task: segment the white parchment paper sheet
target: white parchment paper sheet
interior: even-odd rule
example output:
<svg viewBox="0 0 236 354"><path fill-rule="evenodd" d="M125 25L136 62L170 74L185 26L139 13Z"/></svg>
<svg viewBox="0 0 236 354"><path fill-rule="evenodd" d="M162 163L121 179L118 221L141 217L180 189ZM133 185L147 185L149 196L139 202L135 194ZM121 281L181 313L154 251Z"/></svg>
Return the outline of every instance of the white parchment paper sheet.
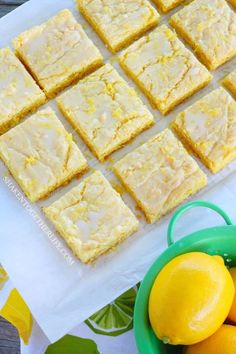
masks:
<svg viewBox="0 0 236 354"><path fill-rule="evenodd" d="M58 250L41 230L35 221L7 186L4 181L7 171L2 162L0 164L0 260L31 309L32 313L50 341L55 341L88 317L142 279L148 268L155 259L166 247L166 231L170 215L153 225L147 225L141 213L136 210L134 201L126 194L123 196L125 201L141 219L140 231L123 243L117 250L102 257L93 266L85 266L75 259L73 265L69 265ZM41 23L62 9L67 8L71 10L82 25L89 36L100 49L106 61L110 61L140 94L142 98L152 112L156 120L155 126L143 133L133 141L128 146L113 154L111 159L102 165L98 162L59 112L53 100L47 104L56 110L64 125L74 135L75 139L88 160L90 167L102 170L113 185L118 183L110 168L113 162L121 158L124 154L138 146L156 133L165 128L177 113L218 85L218 80L236 67L236 61L233 60L214 72L214 81L204 89L183 104L179 106L164 119L157 110L153 110L146 99L131 80L130 81L120 68L115 57L111 55L94 32L78 13L73 0L32 0L0 20L0 47L10 46L12 38L22 31ZM236 161L214 177L202 166L209 177L209 185L197 198L203 197L205 193L215 201L221 201L221 197L226 195L223 186L223 180L236 170ZM200 211L191 213L179 223L179 234L185 234L192 230L203 227ZM75 179L69 185L58 190L45 200L35 204L33 208L43 219L46 224L54 232L52 225L46 220L41 212L41 207L49 204L79 182ZM217 223L210 210L204 213L205 226ZM219 199L209 191L218 183ZM169 16L162 16L162 23L167 21ZM18 188L12 177L6 177ZM70 255L70 250L63 244L66 250ZM58 235L58 241L63 242Z"/></svg>

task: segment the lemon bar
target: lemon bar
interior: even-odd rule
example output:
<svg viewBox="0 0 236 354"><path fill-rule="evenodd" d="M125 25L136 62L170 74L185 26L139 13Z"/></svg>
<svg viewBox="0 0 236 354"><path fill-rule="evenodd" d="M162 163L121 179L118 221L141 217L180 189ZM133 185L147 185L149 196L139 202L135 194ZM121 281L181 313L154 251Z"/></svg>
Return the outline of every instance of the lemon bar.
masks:
<svg viewBox="0 0 236 354"><path fill-rule="evenodd" d="M168 128L152 138L140 147L128 154L114 165L114 172L120 178L124 185L136 201L138 205L146 215L148 222L153 223L178 205L191 195L197 192L207 184L207 179L205 175L201 170L196 162L187 152L182 145Z"/></svg>
<svg viewBox="0 0 236 354"><path fill-rule="evenodd" d="M183 38L190 44L201 61L212 71L236 55L236 15L225 0L195 0L171 17L170 23Z"/></svg>
<svg viewBox="0 0 236 354"><path fill-rule="evenodd" d="M160 16L151 4L146 0L89 0L77 0L78 6L80 11L88 21L94 28L99 35L112 52L116 52L129 44L135 39L157 24Z"/></svg>
<svg viewBox="0 0 236 354"><path fill-rule="evenodd" d="M161 10L163 13L164 11L164 13L169 11L181 4L184 0L154 0L154 1Z"/></svg>
<svg viewBox="0 0 236 354"><path fill-rule="evenodd" d="M145 106L134 90L130 87L110 64L106 64L95 72L82 80L75 86L60 96L57 100L58 105L62 112L101 162L110 154L122 146L142 131L154 124L154 119L152 115Z"/></svg>
<svg viewBox="0 0 236 354"><path fill-rule="evenodd" d="M226 88L230 90L235 97L236 99L236 70L235 70L232 72L223 79L223 84Z"/></svg>
<svg viewBox="0 0 236 354"><path fill-rule="evenodd" d="M118 193L113 189L101 172L96 171L59 199L48 207L44 208L44 212L54 225L58 232L65 240L76 256L84 263L90 263L100 255L110 250L132 234L138 229L139 223L135 216L125 204Z"/></svg>
<svg viewBox="0 0 236 354"><path fill-rule="evenodd" d="M64 183L68 182L74 175L81 172L86 169L87 165L86 161L79 149L72 139L72 135L67 132L51 108L47 108L36 113L25 121L12 129L0 137L0 157L4 162L29 199L33 202L48 195L52 191Z"/></svg>
<svg viewBox="0 0 236 354"><path fill-rule="evenodd" d="M159 109L162 114L166 114L177 105L207 84L213 78L208 71L182 43L177 37L175 33L169 29L166 25L162 25L137 41L121 53L120 58L120 64L128 74L138 85L149 98L153 105Z"/></svg>
<svg viewBox="0 0 236 354"><path fill-rule="evenodd" d="M46 22L38 26L32 28L27 31L22 33L12 41L17 55L29 70L48 97L52 97L59 91L66 87L73 81L78 79L102 65L103 59L99 51L87 36L79 23L75 19L69 10L63 10L50 19Z"/></svg>
<svg viewBox="0 0 236 354"><path fill-rule="evenodd" d="M29 112L35 110L47 100L43 92L38 86L26 70L22 64L9 48L2 48L0 51L0 134L2 134L15 125Z"/></svg>
<svg viewBox="0 0 236 354"><path fill-rule="evenodd" d="M172 124L172 126L179 135L192 149L201 159L204 164L214 173L216 173L236 158L236 103L227 91L222 88L218 88L195 103L179 114L176 119Z"/></svg>

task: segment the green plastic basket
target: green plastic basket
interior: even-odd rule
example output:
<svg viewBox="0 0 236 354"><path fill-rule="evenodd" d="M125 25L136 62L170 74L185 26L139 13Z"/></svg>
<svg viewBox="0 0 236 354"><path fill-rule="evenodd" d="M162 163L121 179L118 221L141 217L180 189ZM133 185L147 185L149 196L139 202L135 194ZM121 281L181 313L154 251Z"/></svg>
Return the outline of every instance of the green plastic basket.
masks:
<svg viewBox="0 0 236 354"><path fill-rule="evenodd" d="M169 248L165 252L161 254L150 268L141 284L136 300L134 314L134 327L136 342L140 354L182 354L183 351L181 346L172 346L166 345L156 337L150 325L148 314L148 306L149 296L154 280L162 268L171 260L175 257L183 253L199 251L211 254L220 254L230 267L236 264L236 227L232 222L228 215L220 208L216 205L205 201L193 201L183 206L176 211L171 220L168 229L168 236L167 234ZM183 213L194 207L204 207L212 209L222 216L228 226L219 226L200 230L189 235L174 243L173 232L176 222Z"/></svg>

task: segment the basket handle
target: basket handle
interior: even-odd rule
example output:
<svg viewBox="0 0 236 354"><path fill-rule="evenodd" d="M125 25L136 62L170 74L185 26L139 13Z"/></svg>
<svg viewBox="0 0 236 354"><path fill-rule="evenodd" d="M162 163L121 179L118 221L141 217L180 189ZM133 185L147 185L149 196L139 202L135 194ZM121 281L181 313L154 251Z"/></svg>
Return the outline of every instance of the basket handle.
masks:
<svg viewBox="0 0 236 354"><path fill-rule="evenodd" d="M211 209L215 211L220 215L222 216L225 221L227 225L233 225L233 223L227 213L218 206L212 203L205 201L197 200L199 201L194 201L186 204L179 208L174 214L169 224L167 234L168 246L171 246L174 242L174 238L173 234L175 225L180 216L188 210L195 207L205 207Z"/></svg>

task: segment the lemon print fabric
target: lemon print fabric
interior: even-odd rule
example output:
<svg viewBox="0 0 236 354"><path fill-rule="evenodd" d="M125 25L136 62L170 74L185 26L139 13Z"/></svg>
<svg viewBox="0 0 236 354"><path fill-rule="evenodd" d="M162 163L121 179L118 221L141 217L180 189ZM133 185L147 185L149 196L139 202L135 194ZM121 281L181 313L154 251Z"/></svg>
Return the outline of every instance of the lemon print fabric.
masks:
<svg viewBox="0 0 236 354"><path fill-rule="evenodd" d="M128 331L133 328L133 317L135 298L136 300L137 286L127 291L119 297L112 303L106 306L97 312L93 315L87 320L85 322L95 333L104 335L113 336L117 336Z"/></svg>
<svg viewBox="0 0 236 354"><path fill-rule="evenodd" d="M3 289L3 288L5 284L8 279L8 276L4 269L0 266L0 290Z"/></svg>
<svg viewBox="0 0 236 354"><path fill-rule="evenodd" d="M158 275L152 288L149 301L149 316L152 327L157 337L165 343L176 345L180 344L185 345L189 345L197 343L209 337L219 329L227 317L233 301L235 291L233 281L228 270L224 264L223 258L219 256L211 256L205 253L199 252L192 252L178 256L165 265Z"/></svg>
<svg viewBox="0 0 236 354"><path fill-rule="evenodd" d="M46 354L100 354L100 353L95 342L89 339L86 339L75 336L70 335L66 335L58 341L53 344L49 345L45 353Z"/></svg>
<svg viewBox="0 0 236 354"><path fill-rule="evenodd" d="M7 320L16 327L22 340L23 340L25 344L28 344L32 329L33 321L32 316L28 307L16 289L13 289L10 293L6 302L3 307L0 311L0 315Z"/></svg>

